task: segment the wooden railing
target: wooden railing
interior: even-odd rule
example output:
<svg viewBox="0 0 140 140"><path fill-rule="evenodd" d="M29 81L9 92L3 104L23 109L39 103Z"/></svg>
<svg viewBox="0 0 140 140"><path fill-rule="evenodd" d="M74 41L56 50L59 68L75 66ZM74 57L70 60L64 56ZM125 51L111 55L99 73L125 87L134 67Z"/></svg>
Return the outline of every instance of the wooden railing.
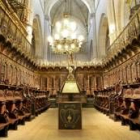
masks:
<svg viewBox="0 0 140 140"><path fill-rule="evenodd" d="M131 44L134 39L137 38L140 33L140 9L139 9L130 20L129 22L123 30L114 41L111 45L109 51L108 49L107 55L104 60L104 63L108 62L110 60L118 53L125 48L126 48L127 45Z"/></svg>

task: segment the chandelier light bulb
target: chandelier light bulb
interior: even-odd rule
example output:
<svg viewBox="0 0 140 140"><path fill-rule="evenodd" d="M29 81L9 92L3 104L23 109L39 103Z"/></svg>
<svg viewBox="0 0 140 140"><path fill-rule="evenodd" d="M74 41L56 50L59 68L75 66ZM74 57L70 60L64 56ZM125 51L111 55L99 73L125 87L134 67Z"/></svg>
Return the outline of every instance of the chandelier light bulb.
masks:
<svg viewBox="0 0 140 140"><path fill-rule="evenodd" d="M53 39L52 36L48 36L48 42L52 44L53 43Z"/></svg>
<svg viewBox="0 0 140 140"><path fill-rule="evenodd" d="M59 32L61 30L62 26L62 24L58 21L57 23L56 21L55 27L56 25L56 30Z"/></svg>
<svg viewBox="0 0 140 140"><path fill-rule="evenodd" d="M75 31L77 27L76 22L75 23L74 21L70 23L70 29L73 31Z"/></svg>
<svg viewBox="0 0 140 140"><path fill-rule="evenodd" d="M65 38L67 38L69 34L69 31L66 29L65 28L62 32L62 36Z"/></svg>
<svg viewBox="0 0 140 140"><path fill-rule="evenodd" d="M84 41L84 39L83 35L79 35L78 39L80 42Z"/></svg>
<svg viewBox="0 0 140 140"><path fill-rule="evenodd" d="M59 40L60 38L61 37L57 34L54 35L55 40Z"/></svg>
<svg viewBox="0 0 140 140"><path fill-rule="evenodd" d="M64 26L64 27L68 27L69 26L69 22L68 18L64 18L63 22Z"/></svg>
<svg viewBox="0 0 140 140"><path fill-rule="evenodd" d="M67 44L64 46L65 50L68 50L69 46Z"/></svg>
<svg viewBox="0 0 140 140"><path fill-rule="evenodd" d="M62 49L62 45L60 44L58 44L57 47L58 50L61 50Z"/></svg>
<svg viewBox="0 0 140 140"><path fill-rule="evenodd" d="M77 38L76 33L74 33L71 35L71 39L76 39Z"/></svg>
<svg viewBox="0 0 140 140"><path fill-rule="evenodd" d="M80 43L79 43L79 47L80 49L82 44Z"/></svg>
<svg viewBox="0 0 140 140"><path fill-rule="evenodd" d="M74 49L75 48L75 44L73 42L71 45L71 49Z"/></svg>

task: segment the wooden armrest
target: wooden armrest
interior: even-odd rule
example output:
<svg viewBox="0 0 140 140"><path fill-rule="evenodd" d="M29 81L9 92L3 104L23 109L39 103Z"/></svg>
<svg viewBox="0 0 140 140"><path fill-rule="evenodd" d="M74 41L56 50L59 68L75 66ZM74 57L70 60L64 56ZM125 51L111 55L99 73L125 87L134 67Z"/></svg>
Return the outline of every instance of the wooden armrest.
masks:
<svg viewBox="0 0 140 140"><path fill-rule="evenodd" d="M120 114L120 116L124 118L125 119L126 119L130 120L129 115L130 114L127 114L123 115L125 114Z"/></svg>
<svg viewBox="0 0 140 140"><path fill-rule="evenodd" d="M9 123L0 123L0 130L4 129L6 125L7 127L9 125Z"/></svg>
<svg viewBox="0 0 140 140"><path fill-rule="evenodd" d="M140 115L139 117L133 119L129 119L135 124L139 124L140 126Z"/></svg>
<svg viewBox="0 0 140 140"><path fill-rule="evenodd" d="M27 117L31 116L31 113L25 113L26 118Z"/></svg>
<svg viewBox="0 0 140 140"><path fill-rule="evenodd" d="M16 119L11 119L10 117L9 122L9 124L14 124L17 120L18 122L18 118Z"/></svg>
<svg viewBox="0 0 140 140"><path fill-rule="evenodd" d="M19 116L18 117L19 120L22 120L26 117L23 115Z"/></svg>

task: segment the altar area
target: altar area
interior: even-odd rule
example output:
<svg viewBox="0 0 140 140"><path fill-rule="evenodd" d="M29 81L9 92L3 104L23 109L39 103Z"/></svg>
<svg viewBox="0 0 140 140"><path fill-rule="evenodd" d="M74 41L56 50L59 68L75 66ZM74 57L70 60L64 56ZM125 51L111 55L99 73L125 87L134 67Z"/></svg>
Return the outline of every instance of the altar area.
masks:
<svg viewBox="0 0 140 140"><path fill-rule="evenodd" d="M80 94L80 91L78 87L74 76L72 72L73 71L70 71L66 81L59 96L58 97L58 111L59 123L58 125L59 129L82 129L82 94Z"/></svg>

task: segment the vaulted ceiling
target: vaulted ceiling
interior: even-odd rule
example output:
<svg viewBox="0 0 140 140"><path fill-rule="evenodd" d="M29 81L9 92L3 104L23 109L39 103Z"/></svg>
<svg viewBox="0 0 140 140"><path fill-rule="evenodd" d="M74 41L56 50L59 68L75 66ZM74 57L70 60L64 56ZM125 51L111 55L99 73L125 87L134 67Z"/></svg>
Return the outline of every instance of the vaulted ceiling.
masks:
<svg viewBox="0 0 140 140"><path fill-rule="evenodd" d="M64 12L69 13L69 14L77 19L79 19L80 22L86 27L88 24L88 18L89 12L87 7L84 3L79 0L58 0L60 1L56 2L52 8L52 9L50 13L52 24L56 22L55 21L61 18L62 17Z"/></svg>
<svg viewBox="0 0 140 140"><path fill-rule="evenodd" d="M85 7L86 6L89 12L92 13L94 12L94 3L97 3L95 2L99 0L67 0L69 1L75 5L79 5L81 7L77 8L79 9L80 8L84 13L83 5ZM57 3L56 7L62 3L64 4L65 0L44 0L45 4L45 15L49 17L50 17L50 11L51 11L53 6ZM77 9L75 10L73 11L77 11Z"/></svg>

